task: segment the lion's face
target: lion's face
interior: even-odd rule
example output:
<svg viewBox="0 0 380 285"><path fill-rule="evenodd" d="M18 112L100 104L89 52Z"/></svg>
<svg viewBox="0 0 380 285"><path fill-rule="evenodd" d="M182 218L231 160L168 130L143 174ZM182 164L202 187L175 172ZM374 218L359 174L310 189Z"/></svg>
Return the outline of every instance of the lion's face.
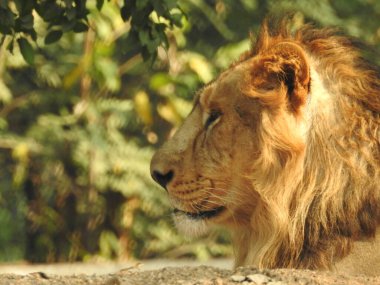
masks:
<svg viewBox="0 0 380 285"><path fill-rule="evenodd" d="M152 177L167 190L174 210L174 217L177 227L188 235L196 235L205 232L209 224L221 224L233 227L249 223L254 211L258 209L261 203L261 199L252 182L257 171L255 162L262 152L261 140L263 113L279 114L278 110L269 112L265 102L260 101L260 96L272 97L284 89L283 84L274 85L271 81L264 87L262 83L265 78L276 78L270 74L266 74L264 79L261 73L257 78L252 70L259 71L263 64L262 60L253 58L237 65L224 72L212 83L203 88L198 94L192 111L172 138L163 145L152 158L151 167Z"/></svg>
<svg viewBox="0 0 380 285"><path fill-rule="evenodd" d="M210 222L225 223L236 214L236 206L246 202L237 194L244 187L246 178L248 178L250 161L257 148L255 141L255 135L252 126L255 122L245 122L248 110L247 105L251 105L250 113L256 111L259 117L259 105L255 108L253 100L249 100L242 94L239 86L244 76L244 68L238 66L225 72L215 81L199 92L192 111L183 124L172 138L154 155L151 165L151 169L154 179L167 189L174 209L174 214L178 228L196 233L203 230L204 225Z"/></svg>

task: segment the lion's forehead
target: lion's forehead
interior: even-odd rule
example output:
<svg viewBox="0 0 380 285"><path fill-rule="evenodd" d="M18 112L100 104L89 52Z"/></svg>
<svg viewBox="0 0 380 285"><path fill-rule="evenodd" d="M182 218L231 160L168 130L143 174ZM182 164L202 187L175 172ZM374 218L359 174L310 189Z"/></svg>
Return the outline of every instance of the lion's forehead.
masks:
<svg viewBox="0 0 380 285"><path fill-rule="evenodd" d="M209 109L220 108L222 104L227 104L231 102L240 92L240 85L243 81L246 69L243 63L238 65L239 66L232 67L228 69L223 72L212 82L205 87L200 94L199 101L203 110L206 111Z"/></svg>
<svg viewBox="0 0 380 285"><path fill-rule="evenodd" d="M198 93L193 110L185 120L182 126L177 131L170 141L166 143L164 148L172 153L183 154L192 149L192 145L204 128L204 123L212 109L219 109L223 112L228 112L229 109L232 109L231 105L234 104L234 101L240 92L239 85L244 75L244 66L238 65L225 71L217 78L212 82L207 85Z"/></svg>

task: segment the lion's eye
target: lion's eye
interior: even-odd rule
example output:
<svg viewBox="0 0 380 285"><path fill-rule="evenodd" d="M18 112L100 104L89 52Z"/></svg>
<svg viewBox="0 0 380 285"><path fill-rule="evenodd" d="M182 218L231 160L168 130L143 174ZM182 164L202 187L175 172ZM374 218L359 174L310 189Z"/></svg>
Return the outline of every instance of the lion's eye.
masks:
<svg viewBox="0 0 380 285"><path fill-rule="evenodd" d="M216 110L212 110L209 115L205 123L205 127L206 129L212 124L219 119L222 114L220 111Z"/></svg>

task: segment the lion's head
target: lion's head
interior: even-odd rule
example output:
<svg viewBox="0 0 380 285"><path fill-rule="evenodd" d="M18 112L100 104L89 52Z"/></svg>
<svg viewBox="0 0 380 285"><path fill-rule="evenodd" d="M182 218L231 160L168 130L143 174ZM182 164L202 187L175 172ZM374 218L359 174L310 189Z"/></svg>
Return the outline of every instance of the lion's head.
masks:
<svg viewBox="0 0 380 285"><path fill-rule="evenodd" d="M265 267L293 267L328 268L336 260L348 254L353 240L373 236L380 220L379 127L380 96L376 89L380 84L377 74L361 63L361 59L345 38L337 37L327 30L301 29L294 37L283 29L276 33L269 33L265 24L254 48L197 93L193 109L175 135L158 150L151 162L152 177L167 190L174 209L174 218L179 229L188 235L202 234L213 224L223 225L230 229L234 237L237 264L253 264ZM362 76L353 77L355 72L361 72Z"/></svg>
<svg viewBox="0 0 380 285"><path fill-rule="evenodd" d="M152 174L155 180L167 189L174 207L178 226L190 234L196 233L209 222L233 225L250 224L250 218L261 205L262 199L251 182L262 183L262 176L277 175L273 173L262 173L269 170L268 165L285 163L290 155L303 153L305 141L302 117L298 114L308 89L309 80L308 63L299 46L289 43L280 43L264 56L252 58L235 65L221 74L216 80L210 83L197 93L193 110L177 133L157 153L152 160ZM278 149L277 157L269 157L269 151L265 141L267 136L272 137L278 145L269 146ZM257 161L263 156L267 161ZM280 56L283 62L277 64ZM276 133L286 132L284 136ZM292 89L288 92L290 84Z"/></svg>

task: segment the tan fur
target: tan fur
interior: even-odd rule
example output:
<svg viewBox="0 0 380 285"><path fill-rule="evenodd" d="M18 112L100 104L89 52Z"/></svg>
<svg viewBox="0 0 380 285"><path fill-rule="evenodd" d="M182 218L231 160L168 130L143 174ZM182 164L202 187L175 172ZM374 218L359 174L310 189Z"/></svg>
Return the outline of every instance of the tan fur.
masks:
<svg viewBox="0 0 380 285"><path fill-rule="evenodd" d="M379 241L375 242L376 229L380 223L380 76L360 57L359 52L347 38L335 35L331 30L304 27L291 36L284 24L273 31L264 23L259 37L253 49L245 54L213 82L200 91L193 110L181 128L152 158L151 170L163 173L173 171L174 175L167 188L174 207L183 211L193 213L210 210L223 205L225 209L219 216L198 221L179 213L175 217L178 227L190 235L191 228L202 228L202 234L209 225L218 224L226 226L232 233L236 255L236 265L250 264L265 268L279 268L337 269L339 264L353 264L360 261L367 244L372 250L365 259L380 261ZM204 127L207 119L216 109L223 114L208 127ZM380 264L376 263L371 270L359 270L357 266L355 273L380 274Z"/></svg>

